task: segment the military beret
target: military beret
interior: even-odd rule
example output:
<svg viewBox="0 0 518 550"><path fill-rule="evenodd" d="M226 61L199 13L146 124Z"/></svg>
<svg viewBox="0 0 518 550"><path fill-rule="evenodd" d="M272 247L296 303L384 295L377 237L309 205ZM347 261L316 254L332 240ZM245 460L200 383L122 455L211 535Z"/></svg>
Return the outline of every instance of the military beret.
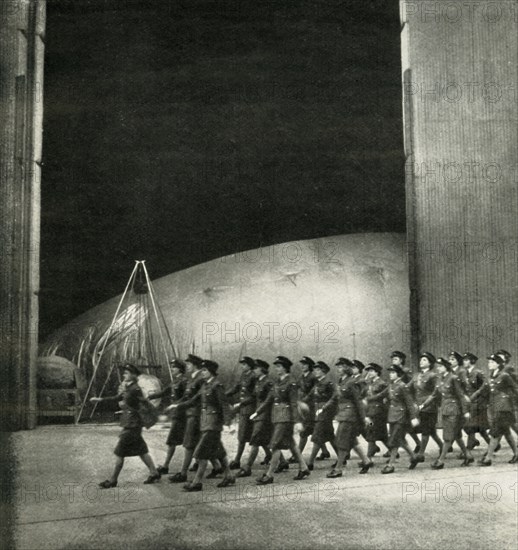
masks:
<svg viewBox="0 0 518 550"><path fill-rule="evenodd" d="M176 368L177 368L183 373L185 373L186 367L185 363L182 361L176 358L175 358L170 361L170 363L171 367Z"/></svg>
<svg viewBox="0 0 518 550"><path fill-rule="evenodd" d="M423 357L427 358L431 365L434 365L432 364L436 363L436 359L434 355L432 353L428 352L424 352L420 354L419 359L423 358Z"/></svg>
<svg viewBox="0 0 518 550"><path fill-rule="evenodd" d="M187 359L186 357L185 361L190 363L194 365L199 368L201 365L203 361L203 359L197 356L192 354L188 354Z"/></svg>
<svg viewBox="0 0 518 550"><path fill-rule="evenodd" d="M251 367L254 367L255 363L254 359L248 356L243 356L239 361L240 364L247 365Z"/></svg>
<svg viewBox="0 0 518 550"><path fill-rule="evenodd" d="M468 359L472 364L476 363L478 361L478 357L475 355L469 352L465 352L463 356L464 359Z"/></svg>
<svg viewBox="0 0 518 550"><path fill-rule="evenodd" d="M355 359L355 360L352 361L353 365L354 366L358 368L360 372L363 372L365 365L360 361Z"/></svg>
<svg viewBox="0 0 518 550"><path fill-rule="evenodd" d="M312 367L315 365L315 361L309 357L305 356L304 355L300 361L301 364L304 364L309 366Z"/></svg>
<svg viewBox="0 0 518 550"><path fill-rule="evenodd" d="M122 370L125 371L127 371L136 376L139 376L141 373L139 369L134 365L130 363L126 363L122 366Z"/></svg>
<svg viewBox="0 0 518 550"><path fill-rule="evenodd" d="M255 362L255 366L261 368L264 373L268 372L269 370L269 364L266 362L260 359L256 359Z"/></svg>
<svg viewBox="0 0 518 550"><path fill-rule="evenodd" d="M315 369L320 369L322 372L327 373L330 371L330 368L325 362L321 361L317 361L314 366Z"/></svg>
<svg viewBox="0 0 518 550"><path fill-rule="evenodd" d="M390 356L391 358L395 357L399 357L400 358L404 361L406 360L406 354L403 352L396 350L392 352L391 352Z"/></svg>
<svg viewBox="0 0 518 550"><path fill-rule="evenodd" d="M215 362L210 360L203 360L201 364L201 368L204 369L208 370L212 375L216 375L219 367L218 363Z"/></svg>
<svg viewBox="0 0 518 550"><path fill-rule="evenodd" d="M273 364L282 366L288 371L289 371L293 363L286 357L284 356L277 356L273 362Z"/></svg>
<svg viewBox="0 0 518 550"><path fill-rule="evenodd" d="M455 357L455 358L459 364L461 363L462 359L462 358L461 354L455 351L450 351L449 356L450 357Z"/></svg>
<svg viewBox="0 0 518 550"><path fill-rule="evenodd" d="M372 370L376 371L378 375L380 375L383 369L381 368L383 367L378 364L374 363L369 363L365 368L365 370Z"/></svg>
<svg viewBox="0 0 518 550"><path fill-rule="evenodd" d="M405 372L402 366L398 365L391 365L388 369L388 371L392 371L396 372L399 377L403 376L403 375Z"/></svg>
<svg viewBox="0 0 518 550"><path fill-rule="evenodd" d="M490 360L497 362L499 365L503 365L505 362L505 360L500 355L496 354L493 354L489 356L488 355L487 359Z"/></svg>
<svg viewBox="0 0 518 550"><path fill-rule="evenodd" d="M436 364L444 366L449 370L451 370L452 366L450 362L446 359L442 357L437 358L435 362L437 363Z"/></svg>
<svg viewBox="0 0 518 550"><path fill-rule="evenodd" d="M511 359L512 355L508 351L501 349L496 352L494 352L498 355L504 356L505 360L505 362L507 362Z"/></svg>
<svg viewBox="0 0 518 550"><path fill-rule="evenodd" d="M348 359L340 356L336 362L336 366L346 366L351 367L353 366L353 362L352 361Z"/></svg>

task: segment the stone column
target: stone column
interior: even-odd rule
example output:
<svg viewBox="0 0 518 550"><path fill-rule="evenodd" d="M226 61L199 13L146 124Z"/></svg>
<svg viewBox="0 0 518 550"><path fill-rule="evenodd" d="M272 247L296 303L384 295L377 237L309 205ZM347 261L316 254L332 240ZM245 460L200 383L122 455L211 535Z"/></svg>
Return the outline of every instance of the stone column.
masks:
<svg viewBox="0 0 518 550"><path fill-rule="evenodd" d="M39 278L41 144L42 136L42 102L45 14L45 2L38 0L3 0L0 5L0 276L0 394L3 428L8 431L33 428L36 424L36 365L38 334L38 300Z"/></svg>

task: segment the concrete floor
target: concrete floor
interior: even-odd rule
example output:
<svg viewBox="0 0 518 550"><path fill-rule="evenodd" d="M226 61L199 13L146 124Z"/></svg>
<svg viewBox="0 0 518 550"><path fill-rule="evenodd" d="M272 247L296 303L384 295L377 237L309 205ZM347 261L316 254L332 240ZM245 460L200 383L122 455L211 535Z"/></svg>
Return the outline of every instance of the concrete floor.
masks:
<svg viewBox="0 0 518 550"><path fill-rule="evenodd" d="M499 452L493 466L461 468L452 454L444 470L434 471L428 467L436 450L433 443L426 463L409 472L407 458L402 456L395 474L380 475L381 458L367 475L357 475L356 459L349 462L345 476L336 480L325 479L331 461L318 462L310 478L301 482L292 481L297 467L276 477L274 486L255 487L255 477L263 467L257 465L252 478L239 479L235 487L220 490L215 487L218 480L205 481L203 493L187 494L164 478L156 485L142 485L148 471L138 458L128 458L116 489L99 490L96 484L110 475L119 427L114 425L43 426L34 431L15 433L12 439L17 459L15 543L19 549L170 548L241 549L263 548L308 549L356 548L383 549L433 548L482 550L518 548L518 467L506 463L512 455L507 445ZM145 438L157 463L164 458L167 426L160 424L145 433ZM230 454L235 450L235 434L225 434L224 442ZM177 471L183 454L181 448L173 460L171 471Z"/></svg>

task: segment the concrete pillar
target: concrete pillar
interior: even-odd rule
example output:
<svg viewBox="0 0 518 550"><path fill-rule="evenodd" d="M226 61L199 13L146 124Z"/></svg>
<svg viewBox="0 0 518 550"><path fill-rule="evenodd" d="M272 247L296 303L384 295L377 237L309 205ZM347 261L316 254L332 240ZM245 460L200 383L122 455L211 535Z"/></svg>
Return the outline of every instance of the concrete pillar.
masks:
<svg viewBox="0 0 518 550"><path fill-rule="evenodd" d="M38 325L41 143L42 133L42 102L45 12L45 2L38 0L3 0L0 4L0 243L1 250L0 279L0 394L3 428L9 431L36 427L36 368Z"/></svg>
<svg viewBox="0 0 518 550"><path fill-rule="evenodd" d="M483 358L492 351L502 347L516 354L518 349L518 8L518 1L401 0L403 91L409 262L411 297L412 351L414 358L421 349L443 355L452 349L472 351Z"/></svg>

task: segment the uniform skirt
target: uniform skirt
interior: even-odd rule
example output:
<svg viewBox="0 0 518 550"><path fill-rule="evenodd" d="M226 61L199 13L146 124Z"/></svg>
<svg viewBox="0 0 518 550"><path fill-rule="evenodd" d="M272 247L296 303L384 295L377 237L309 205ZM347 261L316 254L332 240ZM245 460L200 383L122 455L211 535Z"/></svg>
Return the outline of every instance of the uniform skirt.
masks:
<svg viewBox="0 0 518 550"><path fill-rule="evenodd" d="M142 436L142 427L136 428L124 428L120 434L118 442L114 450L115 456L123 457L140 456L148 453L148 447Z"/></svg>
<svg viewBox="0 0 518 550"><path fill-rule="evenodd" d="M303 428L300 433L300 437L306 437L306 438L310 437L313 433L315 426L315 422L312 420L308 420L304 422L303 423Z"/></svg>
<svg viewBox="0 0 518 550"><path fill-rule="evenodd" d="M311 438L313 443L318 445L322 445L327 442L331 442L334 441L335 437L332 419L328 419L324 420L315 422L314 429Z"/></svg>
<svg viewBox="0 0 518 550"><path fill-rule="evenodd" d="M283 450L290 449L294 443L293 432L294 427L292 423L283 422L285 423L277 423L273 424L273 433L270 442L269 447L272 451L279 450Z"/></svg>
<svg viewBox="0 0 518 550"><path fill-rule="evenodd" d="M349 451L358 444L357 437L359 435L359 431L357 425L352 422L339 422L336 434L335 441L336 447L340 450L345 451Z"/></svg>
<svg viewBox="0 0 518 550"><path fill-rule="evenodd" d="M463 417L460 415L443 415L442 417L443 439L447 441L453 441L461 437L462 423Z"/></svg>
<svg viewBox="0 0 518 550"><path fill-rule="evenodd" d="M515 417L513 412L507 411L501 411L494 414L490 414L490 435L494 437L500 437L506 434L510 427L514 425L515 421Z"/></svg>
<svg viewBox="0 0 518 550"><path fill-rule="evenodd" d="M468 433L474 433L480 430L485 430L489 427L487 411L487 405L482 405L475 403L470 403L470 418L464 422L464 430Z"/></svg>
<svg viewBox="0 0 518 550"><path fill-rule="evenodd" d="M250 445L260 447L268 447L270 443L272 436L272 425L270 421L266 420L261 420L253 423L253 429L252 434L250 440Z"/></svg>
<svg viewBox="0 0 518 550"><path fill-rule="evenodd" d="M367 426L365 430L365 437L368 442L385 441L388 435L387 430L386 415L379 415L371 417L372 425Z"/></svg>
<svg viewBox="0 0 518 550"><path fill-rule="evenodd" d="M184 440L185 432L185 417L183 418L176 418L172 419L172 421L166 443L169 446L175 446L182 445Z"/></svg>
<svg viewBox="0 0 518 550"><path fill-rule="evenodd" d="M407 423L394 422L389 424L389 434L387 442L388 449L398 448L402 446L405 441L405 437L408 432L409 426Z"/></svg>
<svg viewBox="0 0 518 550"><path fill-rule="evenodd" d="M207 431L201 433L200 439L194 451L193 457L196 459L209 460L217 459L221 460L226 457L226 452L221 441L221 432L217 431Z"/></svg>
<svg viewBox="0 0 518 550"><path fill-rule="evenodd" d="M419 411L419 419L420 423L416 431L420 432L424 436L429 436L433 434L436 430L437 418L438 417L437 412L427 412Z"/></svg>
<svg viewBox="0 0 518 550"><path fill-rule="evenodd" d="M246 415L242 415L239 417L238 430L238 442L243 443L249 442L251 438L254 426L254 422L248 418L250 417Z"/></svg>
<svg viewBox="0 0 518 550"><path fill-rule="evenodd" d="M187 449L195 449L199 441L200 437L200 421L199 417L190 416L186 417L184 437L182 445Z"/></svg>

